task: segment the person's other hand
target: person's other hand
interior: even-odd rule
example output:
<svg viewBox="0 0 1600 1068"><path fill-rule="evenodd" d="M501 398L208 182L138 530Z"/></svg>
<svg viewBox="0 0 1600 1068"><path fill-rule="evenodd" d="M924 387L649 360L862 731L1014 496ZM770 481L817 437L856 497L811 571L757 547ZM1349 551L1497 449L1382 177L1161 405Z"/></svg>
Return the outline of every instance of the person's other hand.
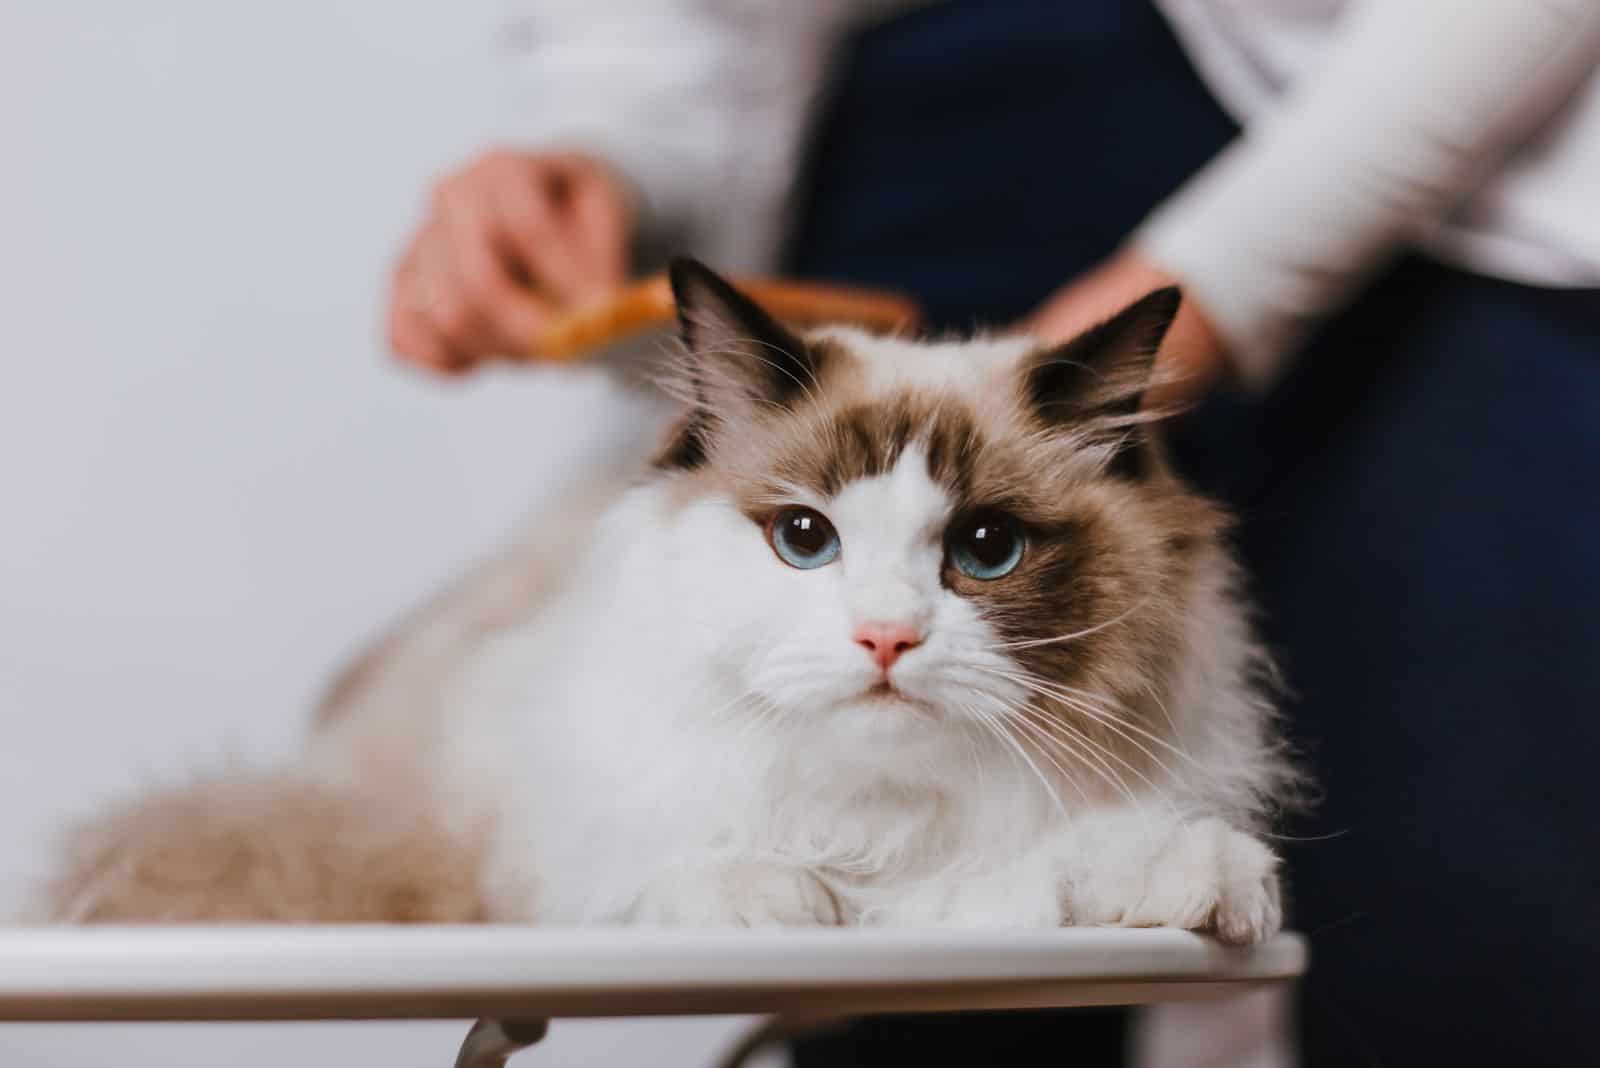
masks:
<svg viewBox="0 0 1600 1068"><path fill-rule="evenodd" d="M496 150L485 154L436 183L427 217L411 240L395 269L388 314L388 336L396 355L409 364L444 373L462 372L489 358L504 355L536 356L536 339L553 316L608 296L626 281L632 210L623 184L602 162L582 156Z"/></svg>
<svg viewBox="0 0 1600 1068"><path fill-rule="evenodd" d="M1116 314L1142 296L1162 287L1177 284L1175 279L1131 249L1120 252L1096 268L1061 288L1020 325L1024 330L1052 344L1064 342ZM1186 294L1180 310L1161 347L1154 384L1146 398L1146 405L1158 408L1182 408L1197 401L1225 375L1228 365L1225 344L1202 308Z"/></svg>

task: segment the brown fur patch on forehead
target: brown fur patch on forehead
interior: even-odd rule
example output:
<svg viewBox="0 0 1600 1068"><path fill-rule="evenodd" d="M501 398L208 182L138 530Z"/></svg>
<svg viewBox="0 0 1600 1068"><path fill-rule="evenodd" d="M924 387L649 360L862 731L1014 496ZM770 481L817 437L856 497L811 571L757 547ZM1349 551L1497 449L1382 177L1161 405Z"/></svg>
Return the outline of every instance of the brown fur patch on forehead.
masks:
<svg viewBox="0 0 1600 1068"><path fill-rule="evenodd" d="M925 456L930 477L960 496L972 482L974 467L985 450L985 439L972 412L964 405L949 399L908 393L881 401L853 403L826 417L819 436L809 444L783 454L775 472L780 478L830 499L852 482L883 475L895 468L908 448L917 447Z"/></svg>
<svg viewBox="0 0 1600 1068"><path fill-rule="evenodd" d="M953 512L982 507L1001 508L1040 530L1072 522L1072 509L1062 507L1063 487L1097 480L1106 453L1068 433L1041 425L1018 395L1014 381L996 381L973 398L945 390L908 388L874 398L860 387L860 365L846 352L824 359L813 397L797 411L765 415L758 421L734 427L734 436L712 444L703 475L714 479L752 514L798 490L824 501L833 498L852 482L888 474L912 448L922 457L927 475L949 494Z"/></svg>
<svg viewBox="0 0 1600 1068"><path fill-rule="evenodd" d="M1070 526L1078 519L1063 490L1076 485L1110 483L1135 496L1159 498L1182 489L1158 460L1131 478L1111 465L1130 429L1122 427L1110 435L1096 425L1071 426L1043 419L1027 388L1027 372L1039 353L1022 353L1014 360L995 364L958 386L936 377L919 383L913 369L896 389L873 375L872 354L836 338L813 336L803 339L811 377L786 400L719 411L692 409L657 464L690 477L679 485L683 500L707 491L731 495L748 514L756 515L797 494L828 501L853 482L888 474L912 447L923 457L929 477L948 492L954 512L988 506L1008 511L1038 531Z"/></svg>
<svg viewBox="0 0 1600 1068"><path fill-rule="evenodd" d="M713 447L707 463L725 484L736 483L742 495L773 496L781 489L799 488L822 499L831 499L852 482L884 475L897 465L908 448L916 448L926 459L928 475L961 502L973 496L983 471L991 473L991 482L1013 480L1021 474L997 445L1020 436L1044 436L1019 397L1017 368L1008 368L970 397L951 390L912 384L888 393L873 390L868 362L848 346L829 338L807 338L816 372L803 399L783 411L768 407L730 430L726 450Z"/></svg>

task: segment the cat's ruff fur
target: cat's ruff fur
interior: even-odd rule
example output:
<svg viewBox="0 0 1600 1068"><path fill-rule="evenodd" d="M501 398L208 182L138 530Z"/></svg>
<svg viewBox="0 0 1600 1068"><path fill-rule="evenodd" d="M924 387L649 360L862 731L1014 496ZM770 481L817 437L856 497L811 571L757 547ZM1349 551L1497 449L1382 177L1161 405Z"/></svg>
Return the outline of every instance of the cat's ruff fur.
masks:
<svg viewBox="0 0 1600 1068"><path fill-rule="evenodd" d="M1175 290L1154 294L1087 336L1051 351L1024 337L927 344L831 329L795 338L703 267L681 262L673 272L686 332L675 385L690 412L650 473L616 496L594 495L408 624L344 678L294 771L198 786L145 800L87 829L50 896L57 919L488 919L550 923L1053 925L1068 923L1187 926L1245 942L1271 935L1281 921L1275 857L1255 836L1291 781L1259 683L1265 662L1249 631L1217 508L1186 490L1166 466L1139 407L1155 350L1178 305ZM1016 571L986 582L951 566L945 529L974 508L1003 508L1028 534ZM780 562L767 538L774 516L789 506L811 507L833 522L843 547L833 563L805 571ZM885 677L851 635L863 620L892 620L921 636Z"/></svg>

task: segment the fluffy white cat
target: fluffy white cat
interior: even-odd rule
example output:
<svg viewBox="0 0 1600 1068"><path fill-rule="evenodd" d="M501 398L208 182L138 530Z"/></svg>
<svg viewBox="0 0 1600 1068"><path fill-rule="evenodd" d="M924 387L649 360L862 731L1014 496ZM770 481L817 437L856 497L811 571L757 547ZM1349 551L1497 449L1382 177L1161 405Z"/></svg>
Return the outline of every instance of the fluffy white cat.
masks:
<svg viewBox="0 0 1600 1068"><path fill-rule="evenodd" d="M621 492L552 516L534 538L403 628L345 678L294 769L217 781L150 796L81 832L51 896L58 919L484 919L559 924L1177 925L1248 943L1272 935L1281 923L1276 858L1256 835L1292 780L1258 682L1263 668L1221 539L1225 517L1172 474L1139 406L1157 347L1179 304L1176 290L1158 291L1067 346L1045 349L1025 337L925 344L834 328L796 337L704 266L683 260L672 270L685 336L675 380L687 413L655 464Z"/></svg>

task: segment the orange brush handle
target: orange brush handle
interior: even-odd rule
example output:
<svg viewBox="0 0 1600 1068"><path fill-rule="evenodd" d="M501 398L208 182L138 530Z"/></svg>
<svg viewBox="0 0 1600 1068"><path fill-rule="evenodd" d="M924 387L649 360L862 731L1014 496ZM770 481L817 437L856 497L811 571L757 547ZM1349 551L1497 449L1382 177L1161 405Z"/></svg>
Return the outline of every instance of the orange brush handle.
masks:
<svg viewBox="0 0 1600 1068"><path fill-rule="evenodd" d="M669 282L664 275L655 275L626 287L605 303L562 316L548 326L525 358L571 362L637 333L664 327L676 321L676 311ZM734 283L776 318L799 325L846 323L882 332L915 327L919 314L916 303L899 294L861 288L770 279L737 278Z"/></svg>

